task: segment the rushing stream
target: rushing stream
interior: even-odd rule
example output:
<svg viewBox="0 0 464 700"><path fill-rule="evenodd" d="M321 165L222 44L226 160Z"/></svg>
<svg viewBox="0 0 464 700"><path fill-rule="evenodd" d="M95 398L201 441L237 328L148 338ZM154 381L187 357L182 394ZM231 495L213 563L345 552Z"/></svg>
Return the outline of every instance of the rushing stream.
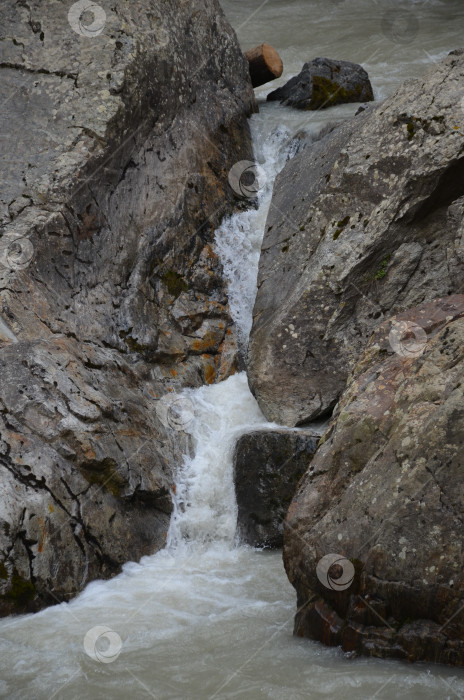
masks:
<svg viewBox="0 0 464 700"><path fill-rule="evenodd" d="M446 668L367 659L348 659L341 651L292 636L295 595L286 578L279 553L257 551L236 542L236 513L231 456L236 435L266 423L241 373L221 384L184 392L182 399L191 411L184 429L192 435L193 453L178 467L176 501L166 549L137 563L127 563L122 574L109 582L92 582L76 600L31 615L0 620L0 697L11 699L140 699L152 697L164 700L223 698L291 700L345 697L351 700L407 698L411 699L464 698L464 672ZM370 73L378 100L390 94L401 80L421 74L427 65L462 43L464 8L463 0L384 2L380 0L223 0L224 7L245 49L264 41L274 44L284 58L285 72L278 85L299 71L303 62L319 55L362 62ZM256 159L264 168L265 182L259 197L260 206L225 221L216 234L216 247L228 276L231 308L242 348L250 331L260 245L275 175L294 150L293 135L302 129L315 134L325 123L351 116L358 106L351 105L313 114L302 113L262 101L270 87L266 86L257 91L262 111L251 119ZM384 18L394 8L399 25Z"/></svg>

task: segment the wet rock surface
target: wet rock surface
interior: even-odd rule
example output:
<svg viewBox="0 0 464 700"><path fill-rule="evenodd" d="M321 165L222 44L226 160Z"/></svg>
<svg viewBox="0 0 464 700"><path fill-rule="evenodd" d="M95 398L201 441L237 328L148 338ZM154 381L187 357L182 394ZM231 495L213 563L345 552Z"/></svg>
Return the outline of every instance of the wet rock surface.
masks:
<svg viewBox="0 0 464 700"><path fill-rule="evenodd" d="M0 94L2 123L0 225L0 360L0 614L30 610L74 596L92 579L113 576L125 561L137 559L163 546L171 511L172 468L187 442L156 409L166 393L219 380L235 370L236 356L221 266L211 246L216 225L232 208L233 194L227 189L227 174L234 162L252 157L246 118L255 107L247 64L217 2L175 3L139 1L109 7L97 32L74 31L68 20L68 6L58 2L1 3Z"/></svg>
<svg viewBox="0 0 464 700"><path fill-rule="evenodd" d="M341 645L344 650L378 657L443 663L460 666L464 664L464 582L463 561L464 463L463 459L464 419L462 388L464 372L464 295L454 295L401 313L379 326L351 375L331 423L291 505L285 525L284 563L290 580L298 592L298 610L295 621L295 633L333 645ZM332 553L337 553L339 572L333 567L321 576L320 561ZM397 328L407 323L410 331L398 345Z"/></svg>
<svg viewBox="0 0 464 700"><path fill-rule="evenodd" d="M252 333L248 353L248 377L253 391L267 419L286 425L301 425L331 412L343 390L348 376L375 328L388 317L419 304L460 291L463 283L464 139L461 93L464 88L464 55L458 50L431 69L421 80L407 81L390 99L361 113L297 155L277 178L262 247Z"/></svg>
<svg viewBox="0 0 464 700"><path fill-rule="evenodd" d="M234 457L235 486L238 509L238 527L240 539L250 546L279 548L283 543L283 521L300 479L307 470L322 433L322 429L298 431L280 429L256 431L241 436L237 442Z"/></svg>
<svg viewBox="0 0 464 700"><path fill-rule="evenodd" d="M267 98L268 101L280 101L283 105L297 108L303 110L318 110L341 104L357 102L366 102L374 100L373 90L367 73L360 65L345 61L340 61L324 58L317 58L304 64L302 71L296 76L292 78L283 86L270 93Z"/></svg>

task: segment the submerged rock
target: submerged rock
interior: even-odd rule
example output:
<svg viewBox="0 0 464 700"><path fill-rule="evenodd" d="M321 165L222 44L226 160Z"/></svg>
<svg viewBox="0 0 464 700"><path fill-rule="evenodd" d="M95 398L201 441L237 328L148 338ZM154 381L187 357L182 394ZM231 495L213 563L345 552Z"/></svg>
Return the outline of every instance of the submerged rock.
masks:
<svg viewBox="0 0 464 700"><path fill-rule="evenodd" d="M259 547L281 547L283 542L283 522L299 481L307 469L317 446L318 441L323 431L314 429L301 431L280 429L256 431L242 435L237 442L234 457L235 486L238 509L238 527L240 539L247 544Z"/></svg>
<svg viewBox="0 0 464 700"><path fill-rule="evenodd" d="M262 246L253 324L248 354L248 374L251 388L267 418L284 425L300 425L332 411L349 374L374 329L383 319L418 304L461 290L464 270L464 138L461 94L464 87L464 54L455 52L429 71L422 79L409 81L381 105L373 106L295 156L277 178Z"/></svg>
<svg viewBox="0 0 464 700"><path fill-rule="evenodd" d="M456 295L409 310L381 324L355 368L335 412L334 418L290 507L285 526L284 562L290 580L298 592L298 609L294 633L369 656L464 665L464 535L462 515L464 511L464 394L464 295Z"/></svg>
<svg viewBox="0 0 464 700"><path fill-rule="evenodd" d="M227 188L227 174L234 163L253 156L246 119L255 106L248 65L216 0L198 0L196 4L139 0L79 16L79 5L54 3L8 1L1 4L1 64L2 138L8 137L1 158L2 191L0 198L0 348L2 364L0 399L0 614L35 609L73 596L91 580L115 575L124 563L162 548L170 518L173 458L186 446L181 424L157 409L165 392L222 378L234 371L236 354L230 332L231 323L221 266L211 247L214 230L224 214L232 211L232 195Z"/></svg>
<svg viewBox="0 0 464 700"><path fill-rule="evenodd" d="M337 61L325 58L317 58L309 62L305 63L300 74L292 78L283 86L270 93L267 98L268 101L278 101L282 104L304 110L317 110L341 104L374 101L374 96L372 87L367 73L360 65L345 61Z"/></svg>

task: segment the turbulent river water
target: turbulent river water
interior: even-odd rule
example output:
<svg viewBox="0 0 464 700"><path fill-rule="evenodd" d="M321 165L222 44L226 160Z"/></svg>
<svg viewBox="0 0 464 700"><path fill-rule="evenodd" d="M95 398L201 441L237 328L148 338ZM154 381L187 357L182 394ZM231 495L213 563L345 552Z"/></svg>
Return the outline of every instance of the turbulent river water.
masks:
<svg viewBox="0 0 464 700"><path fill-rule="evenodd" d="M179 465L176 481L176 505L165 550L138 563L127 563L122 574L109 582L92 582L76 600L30 615L0 621L0 698L44 699L157 698L163 700L221 698L290 700L346 697L351 700L407 698L413 699L464 698L464 672L446 668L367 659L349 659L340 651L291 636L296 597L286 578L279 553L256 551L236 541L236 511L231 455L237 434L266 423L248 388L243 372L218 385L183 393L189 419L183 425L192 437L194 451ZM245 49L264 41L275 45L284 59L285 74L272 88L299 72L303 62L319 55L361 62L369 71L378 100L390 95L402 80L420 75L431 63L462 43L464 4L461 0L392 1L376 0L223 0L222 4ZM337 121L353 114L357 106L346 106L312 114L294 111L264 101L269 85L257 90L261 111L251 119L256 158L265 174L258 207L224 222L216 234L216 246L228 276L231 307L241 344L245 346L250 328L261 239L270 202L273 178L294 150L293 135L302 129L315 133L328 121Z"/></svg>

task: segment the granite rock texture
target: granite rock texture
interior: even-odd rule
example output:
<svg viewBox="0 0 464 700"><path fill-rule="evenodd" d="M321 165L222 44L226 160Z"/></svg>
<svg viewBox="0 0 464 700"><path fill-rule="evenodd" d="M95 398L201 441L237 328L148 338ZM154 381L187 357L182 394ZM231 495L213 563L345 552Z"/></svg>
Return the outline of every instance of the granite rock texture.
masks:
<svg viewBox="0 0 464 700"><path fill-rule="evenodd" d="M461 667L464 663L464 523L464 412L463 391L464 365L464 295L454 295L404 311L380 325L351 374L332 421L291 504L285 524L284 564L298 597L295 633L341 647L346 651L377 657L444 663ZM338 562L326 571L327 576L318 576L318 563L329 554L338 554ZM403 323L409 332L397 333Z"/></svg>
<svg viewBox="0 0 464 700"><path fill-rule="evenodd" d="M187 440L177 425L158 410L170 391L220 380L235 370L236 357L221 265L211 246L216 225L233 207L233 195L226 181L232 164L252 156L246 117L256 108L247 65L217 0L168 2L142 0L105 5L105 16L68 16L69 3L7 0L0 7L1 194L0 201L0 614L32 610L76 595L90 580L115 575L124 563L162 548L171 512L172 469Z"/></svg>
<svg viewBox="0 0 464 700"><path fill-rule="evenodd" d="M262 246L254 318L248 354L249 384L267 418L285 426L303 425L320 416L330 414L344 388L348 376L375 328L386 318L419 304L460 291L463 285L464 239L464 125L461 98L464 87L464 53L457 50L431 69L423 78L406 82L391 98L366 110L305 149L288 163L277 179Z"/></svg>

